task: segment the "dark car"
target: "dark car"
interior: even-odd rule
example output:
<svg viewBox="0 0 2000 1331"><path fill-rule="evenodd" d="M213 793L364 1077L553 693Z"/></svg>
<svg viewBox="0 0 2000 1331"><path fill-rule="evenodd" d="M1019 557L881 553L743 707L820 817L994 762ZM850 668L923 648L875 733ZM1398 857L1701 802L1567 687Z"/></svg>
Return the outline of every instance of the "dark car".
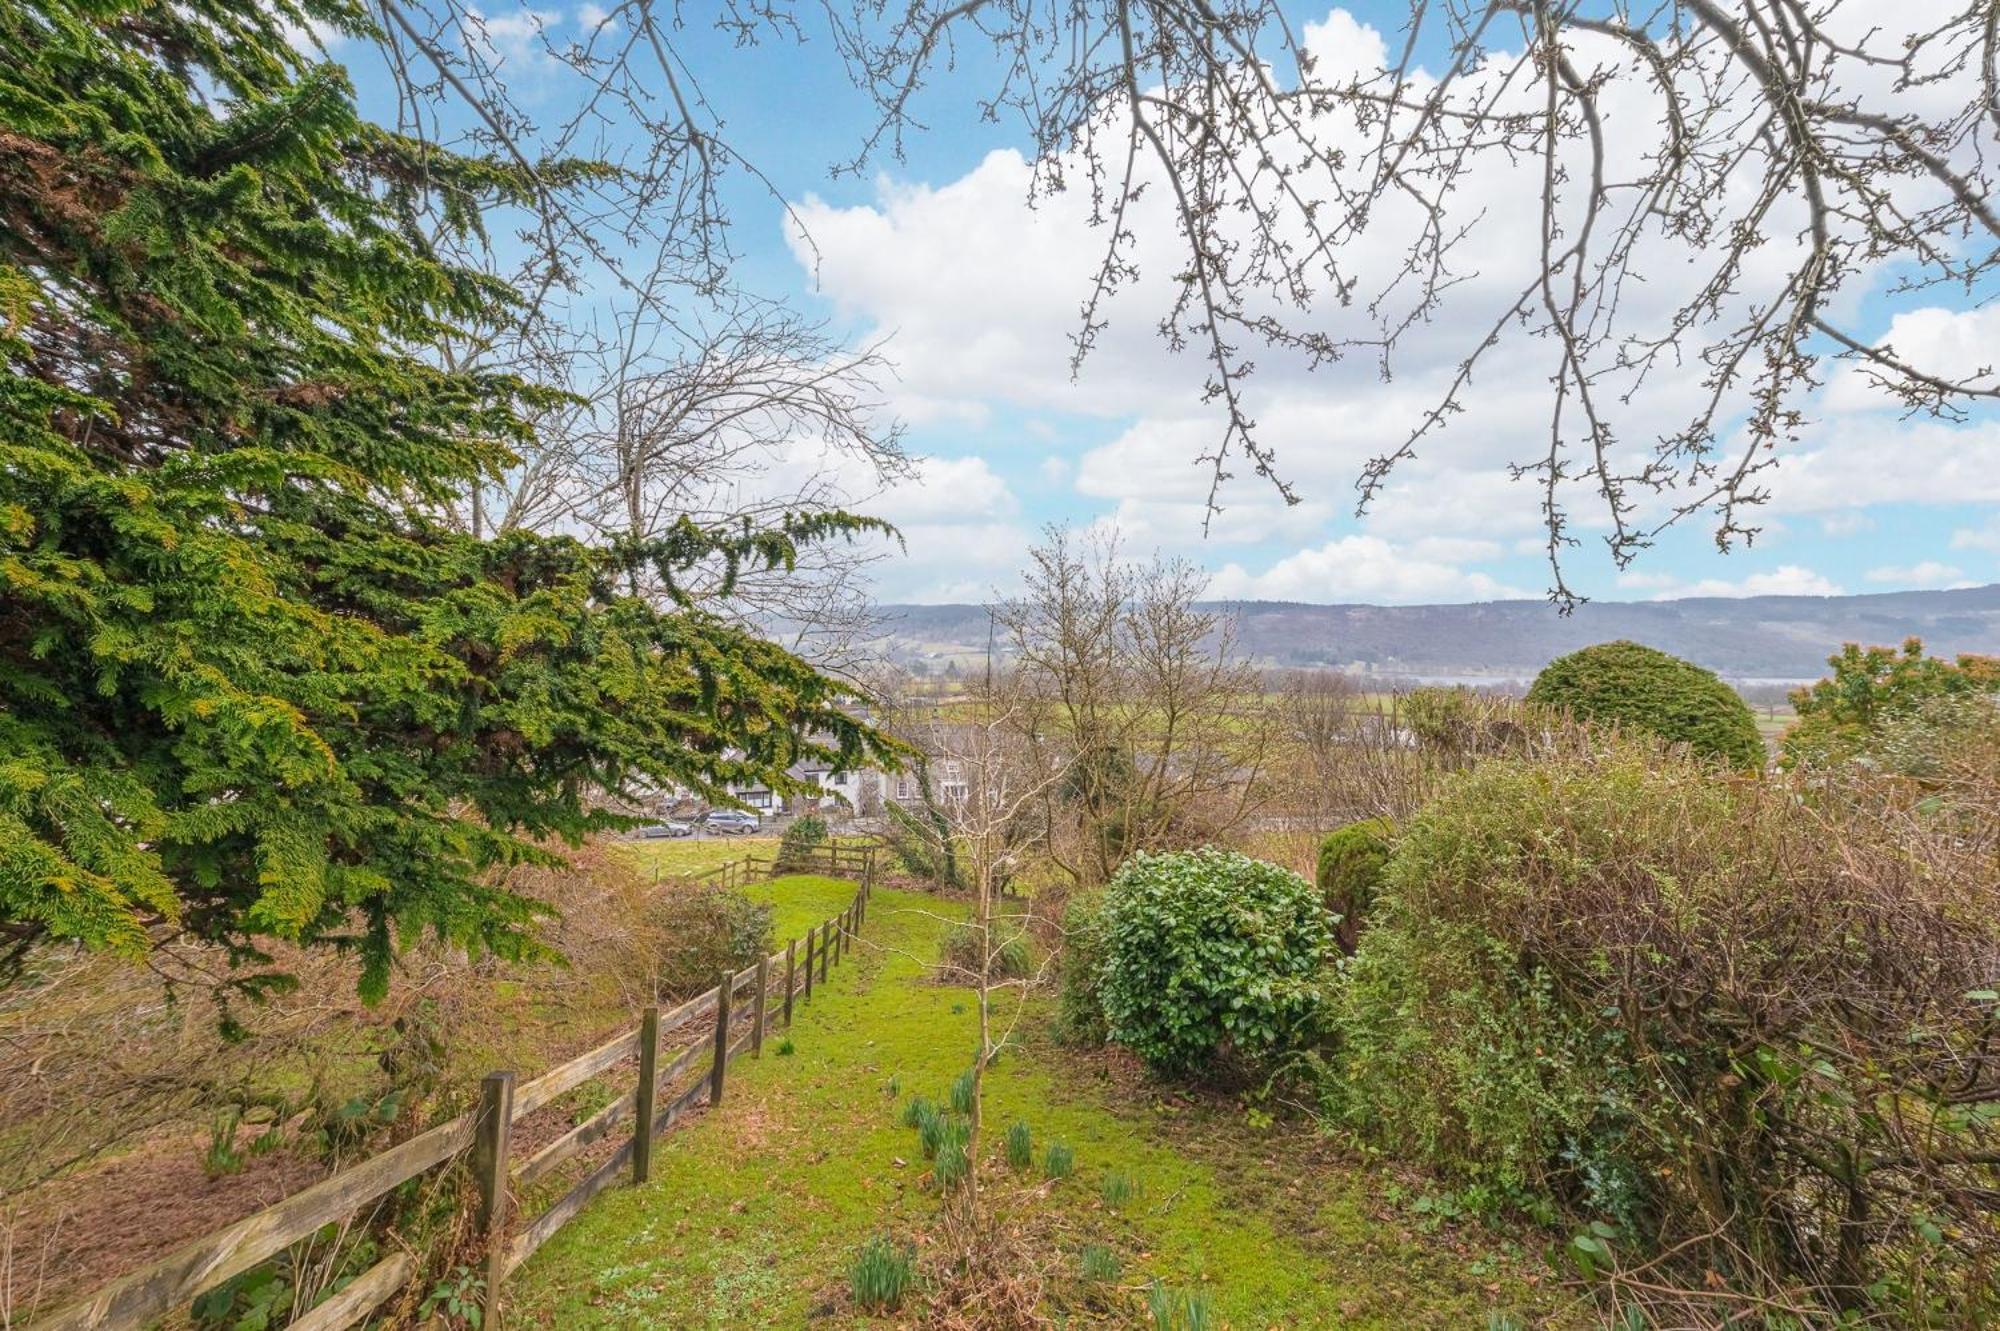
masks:
<svg viewBox="0 0 2000 1331"><path fill-rule="evenodd" d="M727 834L747 834L759 830L760 820L756 814L740 810L718 809L707 814L703 822L711 832Z"/></svg>

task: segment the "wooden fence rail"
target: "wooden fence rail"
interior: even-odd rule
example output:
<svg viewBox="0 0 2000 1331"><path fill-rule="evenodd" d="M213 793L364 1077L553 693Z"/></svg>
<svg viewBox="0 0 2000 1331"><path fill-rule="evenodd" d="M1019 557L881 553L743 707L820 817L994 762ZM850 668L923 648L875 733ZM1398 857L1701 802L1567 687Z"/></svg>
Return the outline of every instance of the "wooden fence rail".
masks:
<svg viewBox="0 0 2000 1331"><path fill-rule="evenodd" d="M516 1085L512 1072L495 1072L484 1080L480 1107L433 1128L236 1222L29 1324L28 1331L135 1330L373 1202L404 1182L467 1155L481 1196L478 1229L486 1245L483 1328L498 1327L500 1289L505 1277L629 1168L642 1183L650 1167L652 1142L697 1105L722 1103L727 1066L746 1049L759 1054L772 1019L791 1023L795 999L811 1000L815 960L824 983L833 938L848 938L861 925L874 881L872 848L844 848L858 853L826 858L829 865L853 863L860 883L850 907L806 934L804 976L797 969L797 940L739 972L725 972L712 989L668 1011L647 1008L636 1026L530 1081ZM564 1094L636 1057L634 1086L606 1107L523 1159L512 1158L511 1127ZM411 1254L398 1250L291 1324L291 1331L344 1331L393 1299L421 1267ZM546 1209L516 1225L511 1215L513 1198L630 1121L631 1128L621 1145ZM714 1014L714 1028L683 1040L671 1059L662 1056L661 1041ZM774 1006L769 991L774 976L783 984Z"/></svg>
<svg viewBox="0 0 2000 1331"><path fill-rule="evenodd" d="M827 843L797 851L780 866L776 858L751 854L687 876L691 880L726 888L735 888L785 873L814 873L832 877L873 878L877 849L875 844Z"/></svg>

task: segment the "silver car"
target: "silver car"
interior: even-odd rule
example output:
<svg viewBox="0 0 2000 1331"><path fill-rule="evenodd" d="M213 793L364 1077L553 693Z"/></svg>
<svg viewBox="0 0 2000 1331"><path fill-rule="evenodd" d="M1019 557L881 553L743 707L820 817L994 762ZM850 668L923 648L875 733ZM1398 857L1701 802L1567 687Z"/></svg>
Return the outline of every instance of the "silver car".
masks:
<svg viewBox="0 0 2000 1331"><path fill-rule="evenodd" d="M719 809L709 812L703 821L710 832L724 834L744 834L756 832L760 826L760 820L756 814L740 810Z"/></svg>

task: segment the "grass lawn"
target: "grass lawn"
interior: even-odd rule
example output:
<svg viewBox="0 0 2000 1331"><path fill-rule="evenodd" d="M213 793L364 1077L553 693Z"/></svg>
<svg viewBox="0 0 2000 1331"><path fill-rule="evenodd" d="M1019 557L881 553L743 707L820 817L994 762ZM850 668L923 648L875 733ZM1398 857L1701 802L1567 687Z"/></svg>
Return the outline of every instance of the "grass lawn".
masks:
<svg viewBox="0 0 2000 1331"><path fill-rule="evenodd" d="M779 836L746 836L632 840L617 843L617 851L637 865L642 875L662 877L684 876L701 873L728 862L754 856L768 861L775 856L781 841ZM844 844L866 844L873 838L858 836L835 837L836 842ZM778 936L781 940L787 936L781 930Z"/></svg>
<svg viewBox="0 0 2000 1331"><path fill-rule="evenodd" d="M1026 1040L989 1073L987 1197L1043 1281L1042 1310L1065 1325L1145 1325L1145 1287L1154 1279L1208 1296L1219 1327L1484 1328L1492 1311L1513 1311L1524 1326L1546 1326L1562 1299L1523 1277L1540 1262L1485 1231L1464 1232L1389 1199L1409 1189L1389 1175L1341 1159L1305 1129L1253 1129L1237 1106L1150 1083L1109 1057L1066 1052L1045 1040L1046 1012L1039 999L1021 1026ZM899 1125L900 1104L913 1092L941 1101L969 1058L977 1026L970 992L926 983L924 972L953 909L931 898L883 889L872 902L863 941L789 1032L794 1051L736 1063L722 1109L705 1113L656 1144L651 1182L605 1193L510 1279L509 1315L516 1325L554 1327L844 1327L895 1324L854 1311L845 1273L862 1243L877 1232L920 1246L919 1266L936 1269L938 1203L914 1132ZM851 899L851 885L821 878L786 878L750 890L776 905L781 939L825 918ZM1006 1170L998 1138L1011 1121L1029 1123L1038 1156L1055 1141L1074 1150L1075 1174L1057 1182ZM1083 1281L1077 1258L1087 1242L1116 1252L1120 1274L1094 1284ZM1118 1174L1137 1186L1130 1200L1107 1206L1105 1179Z"/></svg>
<svg viewBox="0 0 2000 1331"><path fill-rule="evenodd" d="M641 873L669 877L695 874L753 855L768 859L774 855L779 845L779 836L742 836L632 840L619 843L618 850L639 866Z"/></svg>
<svg viewBox="0 0 2000 1331"><path fill-rule="evenodd" d="M803 940L805 934L846 909L854 900L856 888L852 881L809 875L791 875L737 889L747 898L773 906L772 935L779 946L790 940Z"/></svg>

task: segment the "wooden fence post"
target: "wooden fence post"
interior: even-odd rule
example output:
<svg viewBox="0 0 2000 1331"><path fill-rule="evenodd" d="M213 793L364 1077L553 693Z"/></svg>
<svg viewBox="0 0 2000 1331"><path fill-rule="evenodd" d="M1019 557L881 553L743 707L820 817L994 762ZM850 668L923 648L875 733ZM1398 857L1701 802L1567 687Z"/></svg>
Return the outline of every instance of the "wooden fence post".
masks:
<svg viewBox="0 0 2000 1331"><path fill-rule="evenodd" d="M821 926L820 963L820 971L819 978L822 985L827 981L829 972L831 944L831 935L832 921L830 920Z"/></svg>
<svg viewBox="0 0 2000 1331"><path fill-rule="evenodd" d="M791 1026L793 1015L794 989L796 978L796 940L788 940L786 951L785 984L783 1004L783 1020L788 1032Z"/></svg>
<svg viewBox="0 0 2000 1331"><path fill-rule="evenodd" d="M709 1103L711 1107L720 1105L723 1099L729 1040L729 1029L731 1017L731 991L735 976L725 969L718 984L717 995L714 1060L711 1075Z"/></svg>
<svg viewBox="0 0 2000 1331"><path fill-rule="evenodd" d="M807 1003L811 1001L814 984L815 958L814 953L814 942L816 930L810 929L805 937L803 998Z"/></svg>
<svg viewBox="0 0 2000 1331"><path fill-rule="evenodd" d="M632 1169L634 1184L646 1182L649 1177L657 1085L657 1068L659 1008L649 1005L643 1011L640 1028L638 1058L638 1079L636 1091L636 1121L634 1129Z"/></svg>
<svg viewBox="0 0 2000 1331"><path fill-rule="evenodd" d="M756 975L754 983L752 1038L751 1047L752 1056L760 1058L765 1032L767 1004L768 972L769 968L768 957L760 955L756 963Z"/></svg>
<svg viewBox="0 0 2000 1331"><path fill-rule="evenodd" d="M472 1159L480 1194L479 1226L486 1252L485 1281L481 1297L483 1329L499 1327L499 1288L506 1269L508 1246L506 1237L509 1201L508 1155L510 1146L514 1075L510 1070L488 1074L482 1083L480 1116L473 1145Z"/></svg>

